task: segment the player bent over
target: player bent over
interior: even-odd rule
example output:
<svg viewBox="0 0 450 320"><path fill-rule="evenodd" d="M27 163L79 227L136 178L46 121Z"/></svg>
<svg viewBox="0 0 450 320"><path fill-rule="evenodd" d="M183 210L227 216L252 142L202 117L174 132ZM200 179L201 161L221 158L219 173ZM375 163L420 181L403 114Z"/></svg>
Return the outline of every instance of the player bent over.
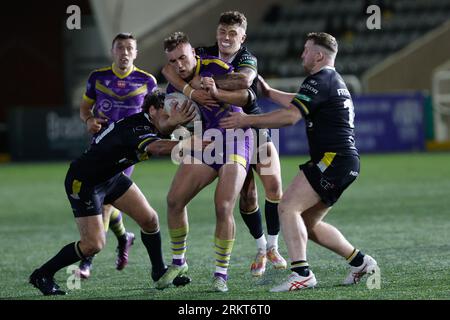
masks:
<svg viewBox="0 0 450 320"><path fill-rule="evenodd" d="M173 107L169 119L163 108L165 94L155 92L146 96L142 108L142 112L112 123L101 133L97 137L88 150L71 163L65 179L65 189L73 211L80 235L80 241L70 243L65 246L53 257L33 272L28 281L45 295L62 295L66 293L55 283L54 274L61 269L87 257L92 256L101 251L105 244L105 233L102 217L102 204L110 204L127 214L137 222L141 229L141 238L147 250L152 266L151 278L156 282L166 272L167 268L163 260L158 216L136 184L128 177L122 173L124 169L134 164L147 159L152 155L161 155L170 154L173 148L177 145L179 141L161 140L161 134L157 125L161 120L174 129L177 125L187 123L194 118L195 112L190 103L183 103L178 112L176 106ZM190 279L186 277L179 277L173 280L174 285L183 285L189 283Z"/></svg>

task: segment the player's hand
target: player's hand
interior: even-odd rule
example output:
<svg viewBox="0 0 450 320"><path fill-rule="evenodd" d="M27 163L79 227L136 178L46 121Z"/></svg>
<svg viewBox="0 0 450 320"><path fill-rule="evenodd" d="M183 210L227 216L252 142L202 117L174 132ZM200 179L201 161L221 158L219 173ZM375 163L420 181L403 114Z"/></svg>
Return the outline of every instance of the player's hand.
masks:
<svg viewBox="0 0 450 320"><path fill-rule="evenodd" d="M245 113L241 112L230 112L228 117L222 118L220 121L220 125L221 127L226 129L241 128L247 127L248 125L246 122L247 115Z"/></svg>
<svg viewBox="0 0 450 320"><path fill-rule="evenodd" d="M258 74L258 88L263 96L268 97L270 97L270 93L271 87L270 87L262 76Z"/></svg>
<svg viewBox="0 0 450 320"><path fill-rule="evenodd" d="M179 108L177 102L172 105L169 120L170 123L175 126L178 125L183 125L188 123L194 119L197 114L195 107L192 105L192 101L188 100L185 100L181 105Z"/></svg>
<svg viewBox="0 0 450 320"><path fill-rule="evenodd" d="M107 123L108 120L103 118L99 118L91 117L86 122L88 132L92 134L96 134L98 132L102 129L102 124Z"/></svg>
<svg viewBox="0 0 450 320"><path fill-rule="evenodd" d="M218 94L218 90L215 82L213 78L211 77L203 77L202 80L203 88L210 94L212 98L217 99Z"/></svg>
<svg viewBox="0 0 450 320"><path fill-rule="evenodd" d="M200 105L198 106L204 107L209 110L211 111L213 106L214 107L218 107L219 105L218 101L212 97L210 93L209 93L205 90L195 90L192 94L192 99Z"/></svg>
<svg viewBox="0 0 450 320"><path fill-rule="evenodd" d="M198 90L203 89L202 82L202 77L199 75L195 75L193 79L189 82L189 85L194 89Z"/></svg>

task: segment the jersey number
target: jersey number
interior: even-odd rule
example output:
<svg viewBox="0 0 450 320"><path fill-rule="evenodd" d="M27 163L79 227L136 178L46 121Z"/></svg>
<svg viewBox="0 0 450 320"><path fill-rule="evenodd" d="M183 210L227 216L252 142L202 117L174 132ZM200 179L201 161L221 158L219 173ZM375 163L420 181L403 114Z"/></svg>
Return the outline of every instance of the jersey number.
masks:
<svg viewBox="0 0 450 320"><path fill-rule="evenodd" d="M355 115L354 111L354 107L353 103L351 99L347 99L344 103L344 108L348 109L349 115L348 122L350 127L353 128L354 128L354 119Z"/></svg>

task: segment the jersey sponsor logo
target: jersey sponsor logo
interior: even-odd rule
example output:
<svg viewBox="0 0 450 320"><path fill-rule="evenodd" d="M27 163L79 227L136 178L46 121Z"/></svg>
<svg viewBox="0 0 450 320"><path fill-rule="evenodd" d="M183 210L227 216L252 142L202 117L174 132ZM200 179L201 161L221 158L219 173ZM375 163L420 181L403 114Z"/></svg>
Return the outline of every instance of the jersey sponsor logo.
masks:
<svg viewBox="0 0 450 320"><path fill-rule="evenodd" d="M315 88L312 86L308 84L303 83L301 86L301 88L309 91L317 95L319 91Z"/></svg>
<svg viewBox="0 0 450 320"><path fill-rule="evenodd" d="M122 89L126 87L126 81L120 80L118 81L117 82L117 86L118 88L122 88Z"/></svg>
<svg viewBox="0 0 450 320"><path fill-rule="evenodd" d="M337 89L337 92L338 96L350 96L350 94L348 90L349 89Z"/></svg>
<svg viewBox="0 0 450 320"><path fill-rule="evenodd" d="M134 133L135 132L138 131L148 131L152 129L152 127L145 125L140 125L133 128Z"/></svg>
<svg viewBox="0 0 450 320"><path fill-rule="evenodd" d="M241 61L240 64L244 64L256 66L256 62L253 60L245 59Z"/></svg>
<svg viewBox="0 0 450 320"><path fill-rule="evenodd" d="M129 86L134 87L140 87L144 84L140 83L128 83Z"/></svg>
<svg viewBox="0 0 450 320"><path fill-rule="evenodd" d="M303 100L309 102L312 100L309 96L302 94L297 94L297 98L301 100Z"/></svg>
<svg viewBox="0 0 450 320"><path fill-rule="evenodd" d="M112 109L113 103L111 101L107 99L104 99L100 101L99 105L100 109L104 111L108 111Z"/></svg>

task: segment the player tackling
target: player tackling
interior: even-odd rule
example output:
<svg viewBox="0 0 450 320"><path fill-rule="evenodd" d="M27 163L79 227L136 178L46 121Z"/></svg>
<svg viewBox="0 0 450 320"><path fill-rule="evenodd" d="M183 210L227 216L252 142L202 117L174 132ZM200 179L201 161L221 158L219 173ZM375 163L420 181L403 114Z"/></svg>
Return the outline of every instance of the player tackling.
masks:
<svg viewBox="0 0 450 320"><path fill-rule="evenodd" d="M163 155L170 154L173 148L177 145L179 141L162 140L158 124L161 117L168 118L163 108L164 102L164 94L155 92L145 97L141 112L112 123L105 129L99 133L88 150L71 163L65 179L65 190L73 211L80 235L80 240L66 245L53 257L32 273L29 279L30 283L45 295L62 295L66 294L56 283L54 279L55 273L63 268L101 251L105 244L105 233L102 215L102 204L110 204L127 214L137 222L141 229L141 239L148 252L152 267L151 277L156 282L167 270L162 254L158 215L150 205L141 191L122 171L134 164L147 159L152 155ZM195 113L189 103L184 103L179 111L175 105L171 111L170 119L165 119L166 125L174 128L179 124L183 124L193 120ZM191 279L179 277L173 280L173 284L187 284Z"/></svg>

